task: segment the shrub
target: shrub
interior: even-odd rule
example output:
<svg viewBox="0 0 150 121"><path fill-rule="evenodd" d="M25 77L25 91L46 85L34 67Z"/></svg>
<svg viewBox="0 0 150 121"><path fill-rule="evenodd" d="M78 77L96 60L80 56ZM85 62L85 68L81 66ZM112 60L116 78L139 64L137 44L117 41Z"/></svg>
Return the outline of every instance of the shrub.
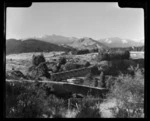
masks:
<svg viewBox="0 0 150 121"><path fill-rule="evenodd" d="M105 72L109 70L112 66L111 62L109 61L102 61L98 63L98 67L99 71L105 71Z"/></svg>
<svg viewBox="0 0 150 121"><path fill-rule="evenodd" d="M42 90L36 88L35 85L36 84L24 83L18 83L20 82L10 83L8 82L6 86L6 117L13 118L35 118L41 115L43 109L42 108L43 104L42 102L44 98L44 92L42 92Z"/></svg>
<svg viewBox="0 0 150 121"><path fill-rule="evenodd" d="M41 63L40 63L37 68L38 70L39 76L44 76L48 78L50 78L50 74L48 72L48 68L45 62Z"/></svg>
<svg viewBox="0 0 150 121"><path fill-rule="evenodd" d="M118 76L120 73L120 72L124 74L128 74L129 72L128 68L131 66L135 67L137 65L134 61L130 60L125 60L127 59L123 60L118 60L106 61L102 61L98 63L99 72L100 71L106 72L105 73L105 74L114 76Z"/></svg>
<svg viewBox="0 0 150 121"><path fill-rule="evenodd" d="M34 54L32 57L32 65L33 66L29 67L28 71L27 76L32 79L38 79L43 76L49 78L50 78L50 74L48 72L49 70L46 64L45 58L43 54L39 55L36 56Z"/></svg>
<svg viewBox="0 0 150 121"><path fill-rule="evenodd" d="M78 50L77 53L78 55L82 54L86 54L91 52L87 49L83 49L85 50Z"/></svg>
<svg viewBox="0 0 150 121"><path fill-rule="evenodd" d="M71 108L68 109L68 101L62 98L58 98L54 95L50 94L47 95L47 89L50 85L37 82L35 83L21 82L23 83L17 82L6 82L6 117L9 118L45 118L43 117L52 118L62 118L67 117L67 113L69 109L76 112L72 113L73 117L80 118L85 118L83 117L92 118L100 118L100 111L97 105L98 104L102 102L102 98L97 98L90 96L89 95L83 98L71 98L70 100Z"/></svg>
<svg viewBox="0 0 150 121"><path fill-rule="evenodd" d="M77 69L81 66L79 64L71 63L66 63L65 66L65 71L76 69Z"/></svg>
<svg viewBox="0 0 150 121"><path fill-rule="evenodd" d="M91 69L91 73L94 75L98 75L100 72L98 68L99 67L95 65L95 67L94 65Z"/></svg>
<svg viewBox="0 0 150 121"><path fill-rule="evenodd" d="M93 74L92 73L88 73L90 74L87 74L84 80L84 83L82 84L90 86L95 86L95 79Z"/></svg>
<svg viewBox="0 0 150 121"><path fill-rule="evenodd" d="M85 79L88 80L93 80L93 76L92 73L88 73L90 74L87 74Z"/></svg>
<svg viewBox="0 0 150 121"><path fill-rule="evenodd" d="M139 64L140 69L141 68L144 68L144 59L131 59L138 64Z"/></svg>
<svg viewBox="0 0 150 121"><path fill-rule="evenodd" d="M144 75L142 74L140 69L136 70L135 71L135 76L133 77L129 75L122 75L118 76L117 80L115 82L114 86L112 87L110 92L108 96L109 99L114 98L116 98L117 102L117 106L118 112L117 110L113 110L114 113L116 117L124 117L128 118L135 117L133 118L141 117L144 113Z"/></svg>
<svg viewBox="0 0 150 121"><path fill-rule="evenodd" d="M115 77L110 76L106 79L105 80L106 88L109 89L110 89L114 86L116 79Z"/></svg>
<svg viewBox="0 0 150 121"><path fill-rule="evenodd" d="M66 64L67 60L66 62L66 58L62 57L59 59L59 65L63 65Z"/></svg>
<svg viewBox="0 0 150 121"><path fill-rule="evenodd" d="M79 102L79 110L76 116L76 118L101 118L101 114L99 108L95 105L102 102L102 99L100 98L95 98L91 96L86 96L88 97L83 98L81 102L80 104Z"/></svg>
<svg viewBox="0 0 150 121"><path fill-rule="evenodd" d="M87 62L83 65L86 67L90 66L90 62Z"/></svg>
<svg viewBox="0 0 150 121"><path fill-rule="evenodd" d="M57 67L57 65L53 65L52 67L52 71L53 73L57 73L59 71Z"/></svg>
<svg viewBox="0 0 150 121"><path fill-rule="evenodd" d="M7 71L6 74L6 78L9 79L18 79L25 78L26 80L26 76L20 71L15 70L11 71Z"/></svg>
<svg viewBox="0 0 150 121"><path fill-rule="evenodd" d="M31 78L33 79L37 79L43 76L44 77L50 78L50 74L48 72L48 68L45 62L41 62L38 66L33 66L29 67L27 75Z"/></svg>
<svg viewBox="0 0 150 121"><path fill-rule="evenodd" d="M76 118L101 118L101 116L99 112L99 109L95 109L91 108L84 106L86 107L84 107L77 113Z"/></svg>
<svg viewBox="0 0 150 121"><path fill-rule="evenodd" d="M100 52L97 57L98 61L107 60L115 60L120 59L118 60L123 59L129 59L130 58L130 54L129 51L125 51L121 50L123 51L120 50L118 51L108 51Z"/></svg>
<svg viewBox="0 0 150 121"><path fill-rule="evenodd" d="M39 85L39 83L21 83L17 82L13 83L7 82L6 89L6 117L11 118L42 118L44 113L46 115L49 117L58 117L59 114L60 116L61 111L64 107L64 101L63 99L59 99L54 96L51 95L47 96L45 91L43 85Z"/></svg>
<svg viewBox="0 0 150 121"><path fill-rule="evenodd" d="M36 56L34 54L32 57L32 65L34 66L38 66L40 63L45 62L45 58L43 54L39 55Z"/></svg>

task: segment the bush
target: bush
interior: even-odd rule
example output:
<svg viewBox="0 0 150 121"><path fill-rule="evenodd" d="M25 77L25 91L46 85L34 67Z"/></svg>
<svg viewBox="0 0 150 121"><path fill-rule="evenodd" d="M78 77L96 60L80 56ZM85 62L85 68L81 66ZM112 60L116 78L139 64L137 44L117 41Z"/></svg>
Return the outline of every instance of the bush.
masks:
<svg viewBox="0 0 150 121"><path fill-rule="evenodd" d="M117 110L113 110L114 113L116 117L136 118L141 117L144 113L144 76L141 71L142 70L138 69L133 71L135 71L135 76L125 75L120 75L115 82L114 86L112 87L110 92L108 96L109 99L114 98L116 98L117 102Z"/></svg>
<svg viewBox="0 0 150 121"><path fill-rule="evenodd" d="M65 65L65 69L63 70L67 71L80 68L80 65L79 64L71 63L66 63Z"/></svg>
<svg viewBox="0 0 150 121"><path fill-rule="evenodd" d="M49 71L47 66L45 62L41 62L38 66L33 66L29 67L27 75L31 78L33 79L37 79L41 77L51 78L50 77L50 75L48 71Z"/></svg>
<svg viewBox="0 0 150 121"><path fill-rule="evenodd" d="M20 79L22 78L26 79L26 76L20 71L15 70L11 71L7 71L6 74L6 78L9 79Z"/></svg>
<svg viewBox="0 0 150 121"><path fill-rule="evenodd" d="M100 72L98 68L99 67L95 65L95 67L94 65L91 69L91 73L94 75L99 75L100 73Z"/></svg>
<svg viewBox="0 0 150 121"><path fill-rule="evenodd" d="M45 58L43 54L39 55L36 56L34 54L32 57L32 65L34 66L38 66L40 63L45 62Z"/></svg>
<svg viewBox="0 0 150 121"><path fill-rule="evenodd" d="M43 86L42 84L36 83L21 83L17 82L13 83L7 82L6 89L6 117L9 118L42 118L43 116L43 114L48 116L49 117L58 117L58 116L61 112L61 111L64 107L64 101L63 99L59 99L54 96L50 95L48 96L46 95L46 91Z"/></svg>
<svg viewBox="0 0 150 121"><path fill-rule="evenodd" d="M105 74L114 76L118 76L120 73L120 72L124 74L129 74L130 73L128 69L130 66L133 66L134 68L137 64L135 62L131 60L125 60L127 59L123 60L118 60L106 61L102 61L98 63L99 72L100 71L106 72L105 73Z"/></svg>
<svg viewBox="0 0 150 121"><path fill-rule="evenodd" d="M87 74L84 80L84 84L83 82L84 85L93 86L95 85L95 81L92 73L88 73L90 74Z"/></svg>
<svg viewBox="0 0 150 121"><path fill-rule="evenodd" d="M99 52L98 56L97 57L98 61L106 60L110 61L111 60L115 60L119 59L120 60L125 59L129 59L130 57L130 52L128 51L119 50L117 51L109 51Z"/></svg>
<svg viewBox="0 0 150 121"><path fill-rule="evenodd" d="M88 73L90 74L87 74L85 79L87 80L91 80L90 81L94 79L92 73Z"/></svg>
<svg viewBox="0 0 150 121"><path fill-rule="evenodd" d="M90 62L86 62L84 65L84 67L86 67L90 66Z"/></svg>
<svg viewBox="0 0 150 121"><path fill-rule="evenodd" d="M79 110L76 116L76 118L101 118L101 114L99 109L96 105L102 102L102 99L100 98L95 98L91 96L86 96L88 97L83 98L81 102L80 104L79 102Z"/></svg>
<svg viewBox="0 0 150 121"><path fill-rule="evenodd" d="M87 117L91 118L96 117L100 117L99 108L95 105L102 102L102 99L100 98L95 98L91 96L89 96L82 98L71 98L70 103L72 107L72 109L70 109L71 107L68 109L68 101L61 98L57 98L57 97L51 94L49 95L47 95L47 89L48 85L47 84L37 83L39 82L34 83L22 82L23 83L17 82L6 82L6 117L9 118L45 118L43 117L52 118L64 118L68 110L77 110L73 117L79 118L80 117L82 118ZM77 103L78 107L76 105Z"/></svg>
<svg viewBox="0 0 150 121"><path fill-rule="evenodd" d="M49 70L46 64L47 64L45 60L45 58L43 54L39 55L36 56L34 54L32 57L32 65L33 66L29 67L28 71L27 76L32 79L38 79L43 76L44 77L50 78L50 74L48 72Z"/></svg>
<svg viewBox="0 0 150 121"><path fill-rule="evenodd" d="M80 110L81 111L77 113L76 118L101 118L101 116L99 112L99 109L95 109L91 108L84 106L86 107L84 107Z"/></svg>
<svg viewBox="0 0 150 121"><path fill-rule="evenodd" d="M115 77L110 76L105 80L106 88L109 89L110 89L114 86L116 79Z"/></svg>
<svg viewBox="0 0 150 121"><path fill-rule="evenodd" d="M78 55L83 54L87 54L91 52L87 49L83 49L85 50L78 50L77 53Z"/></svg>
<svg viewBox="0 0 150 121"><path fill-rule="evenodd" d="M66 58L62 57L59 59L59 65L63 65L66 64L67 60L66 62Z"/></svg>

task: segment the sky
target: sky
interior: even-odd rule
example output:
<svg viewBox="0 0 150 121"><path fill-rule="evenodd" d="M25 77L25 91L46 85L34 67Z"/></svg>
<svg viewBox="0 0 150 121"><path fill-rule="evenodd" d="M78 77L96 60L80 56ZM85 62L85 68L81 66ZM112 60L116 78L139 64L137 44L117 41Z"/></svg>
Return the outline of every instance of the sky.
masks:
<svg viewBox="0 0 150 121"><path fill-rule="evenodd" d="M6 13L6 39L13 38L19 39L23 39L33 37L41 37L45 35L60 35L68 37L75 37L79 38L84 37L90 37L94 39L99 39L113 37L119 37L125 39L131 39L137 41L144 38L144 10L141 8L120 8L117 2L92 2L87 3L81 2L66 2L58 3L54 2L48 3L41 3L35 2L37 3L32 3L32 6L28 8L14 8L8 7Z"/></svg>

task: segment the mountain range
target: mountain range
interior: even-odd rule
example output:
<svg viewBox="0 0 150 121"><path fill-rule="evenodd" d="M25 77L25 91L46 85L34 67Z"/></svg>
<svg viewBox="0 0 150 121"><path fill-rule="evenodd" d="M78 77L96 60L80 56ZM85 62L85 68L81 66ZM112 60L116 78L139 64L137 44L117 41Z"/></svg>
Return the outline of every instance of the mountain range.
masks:
<svg viewBox="0 0 150 121"><path fill-rule="evenodd" d="M100 42L101 42L107 46L113 48L124 47L139 46L143 46L144 44L144 40L141 40L137 42L133 40L129 39L124 39L117 37L111 37L113 38L108 38L97 40Z"/></svg>
<svg viewBox="0 0 150 121"><path fill-rule="evenodd" d="M136 46L140 46L144 45L144 40L137 41L139 42L129 39L124 39L117 37L106 38L97 40L95 40L91 38L86 37L82 38L71 37L67 37L58 35L46 35L44 36L39 38L35 38L37 39L48 42L55 44L63 45L65 46L69 46L77 48L86 48L86 46L89 46L94 45L94 47L98 45L100 45L101 47L101 45L113 48L118 47L127 47Z"/></svg>
<svg viewBox="0 0 150 121"><path fill-rule="evenodd" d="M30 38L23 40L10 39L6 40L6 54L17 53L27 52L31 52L50 51L69 51L73 49L87 49L92 50L90 49L111 48L116 48L121 47L121 48L125 47L138 46L143 46L144 44L144 40L142 40L138 42L128 39L122 39L118 37L107 38L103 39L95 40L91 38L87 37L80 38L70 37L66 37L58 35L46 35L42 37Z"/></svg>

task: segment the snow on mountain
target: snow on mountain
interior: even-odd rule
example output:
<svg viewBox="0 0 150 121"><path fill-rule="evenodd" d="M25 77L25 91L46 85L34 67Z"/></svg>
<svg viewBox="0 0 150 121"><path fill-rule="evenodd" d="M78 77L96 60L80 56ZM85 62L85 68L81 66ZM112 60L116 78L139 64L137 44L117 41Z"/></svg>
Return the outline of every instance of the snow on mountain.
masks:
<svg viewBox="0 0 150 121"><path fill-rule="evenodd" d="M100 42L104 44L109 47L127 47L136 46L140 46L144 45L144 40L139 41L135 41L130 39L124 39L117 37L111 37L113 38L108 38L97 40Z"/></svg>

